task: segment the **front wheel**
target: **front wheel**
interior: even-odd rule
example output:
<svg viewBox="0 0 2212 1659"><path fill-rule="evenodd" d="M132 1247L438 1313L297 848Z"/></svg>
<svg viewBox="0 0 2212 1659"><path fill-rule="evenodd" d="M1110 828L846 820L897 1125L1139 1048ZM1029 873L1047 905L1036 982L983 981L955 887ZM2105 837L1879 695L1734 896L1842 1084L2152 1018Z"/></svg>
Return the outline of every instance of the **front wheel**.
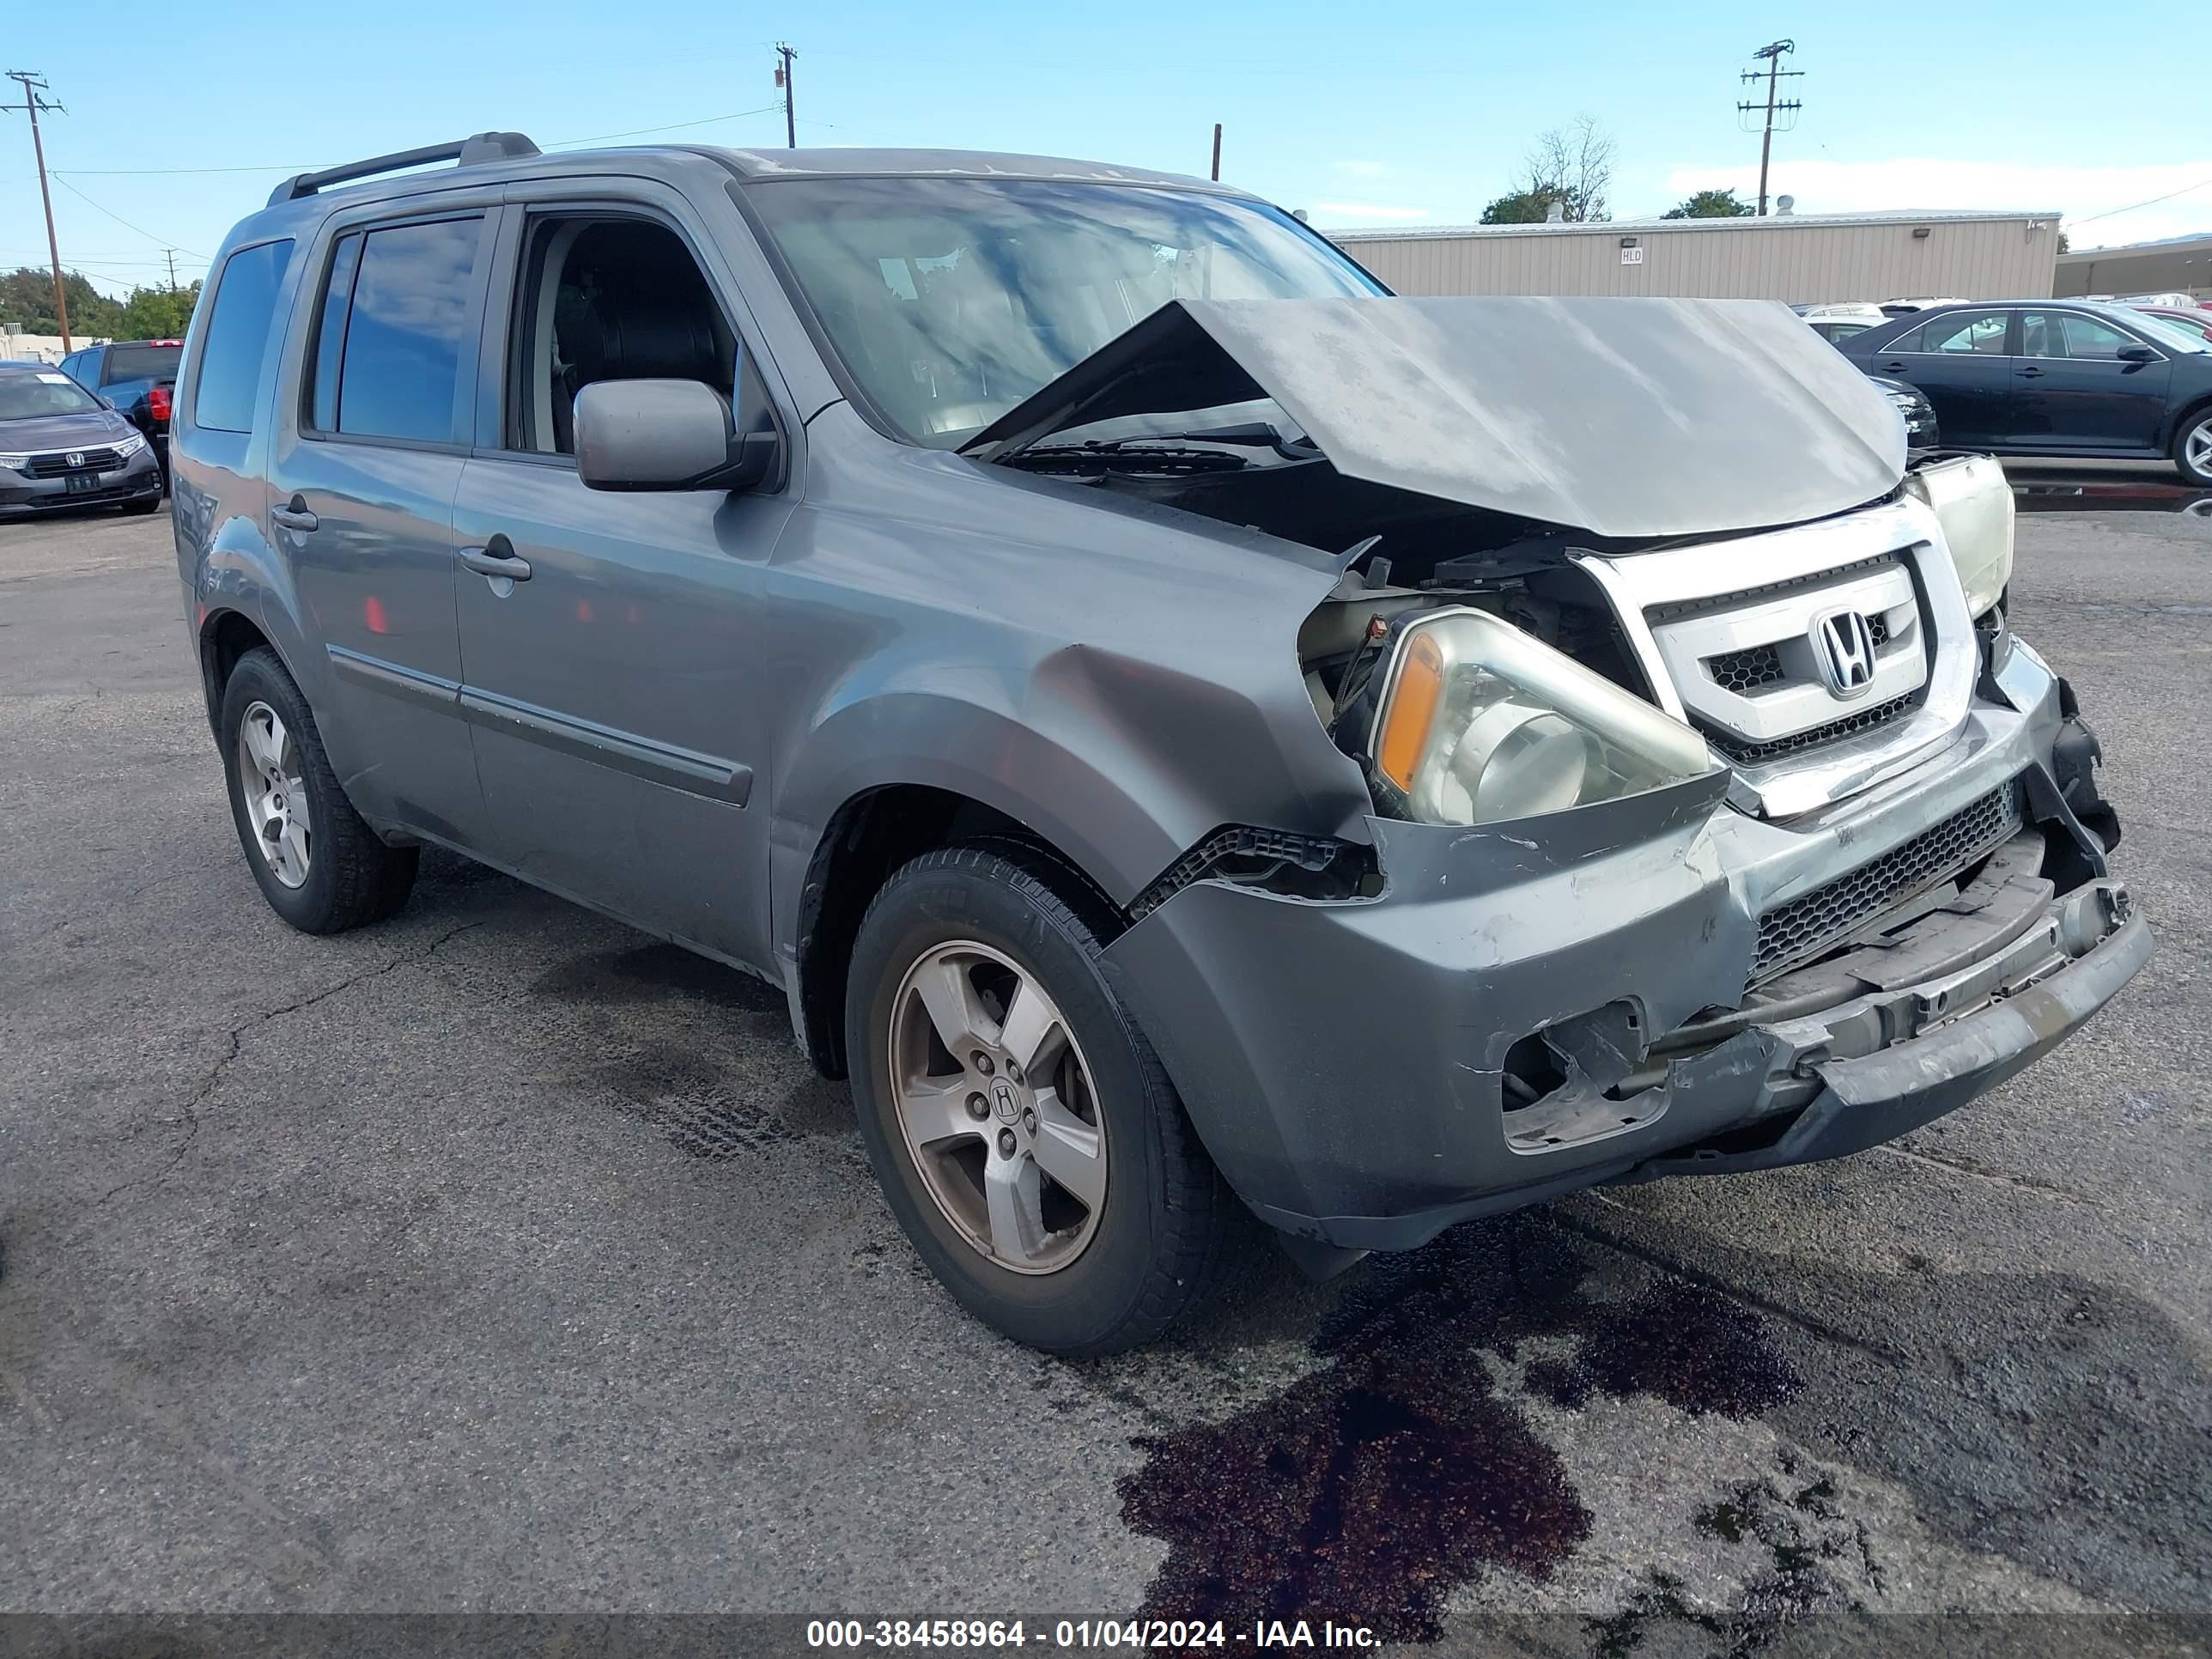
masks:
<svg viewBox="0 0 2212 1659"><path fill-rule="evenodd" d="M863 1141L893 1212L927 1266L968 1310L1016 1340L1057 1354L1091 1357L1142 1345L1161 1334L1220 1285L1238 1234L1252 1226L1206 1157L1151 1045L1102 976L1098 934L1033 868L991 849L966 848L925 854L896 873L872 902L854 945L848 994L847 1047Z"/></svg>
<svg viewBox="0 0 2212 1659"><path fill-rule="evenodd" d="M2197 410L2185 418L2173 446L2172 459L2185 480L2201 488L2212 488L2212 407Z"/></svg>

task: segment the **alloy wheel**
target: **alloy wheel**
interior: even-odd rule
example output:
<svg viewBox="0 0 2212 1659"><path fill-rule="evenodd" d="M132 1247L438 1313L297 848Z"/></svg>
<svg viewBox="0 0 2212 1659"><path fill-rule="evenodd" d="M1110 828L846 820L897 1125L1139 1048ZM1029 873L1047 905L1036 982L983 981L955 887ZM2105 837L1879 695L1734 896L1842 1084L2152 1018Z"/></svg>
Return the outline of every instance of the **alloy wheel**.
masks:
<svg viewBox="0 0 2212 1659"><path fill-rule="evenodd" d="M312 821L299 746L276 712L265 702L255 701L244 712L237 738L237 761L240 784L254 845L276 880L287 888L298 889L307 878L312 854Z"/></svg>
<svg viewBox="0 0 2212 1659"><path fill-rule="evenodd" d="M905 1141L928 1192L948 1223L979 1253L1012 1272L1039 1275L1060 1271L1082 1255L1097 1230L1107 1188L1106 1136L1091 1072L1058 1006L1029 971L988 945L960 939L930 948L906 973L891 1003L888 1082Z"/></svg>
<svg viewBox="0 0 2212 1659"><path fill-rule="evenodd" d="M2185 463L2198 477L2212 477L2212 416L2209 416L2191 429L2185 441L2184 454Z"/></svg>

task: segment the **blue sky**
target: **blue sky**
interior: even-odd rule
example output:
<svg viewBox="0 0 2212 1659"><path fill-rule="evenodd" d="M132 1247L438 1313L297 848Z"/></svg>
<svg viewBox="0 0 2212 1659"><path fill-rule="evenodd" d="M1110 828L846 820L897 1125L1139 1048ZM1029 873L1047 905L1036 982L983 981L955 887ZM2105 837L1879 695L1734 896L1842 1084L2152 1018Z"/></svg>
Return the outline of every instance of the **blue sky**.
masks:
<svg viewBox="0 0 2212 1659"><path fill-rule="evenodd" d="M1532 137L1587 112L1617 139L1613 216L1656 213L1704 184L1755 188L1757 137L1737 131L1738 72L1778 28L1795 35L1804 111L1795 132L1777 136L1774 185L1807 211L1978 206L2062 211L2079 247L2212 228L2212 138L2203 43L2184 30L2161 43L2139 15L2118 29L2073 0L1890 10L1827 3L1794 16L1769 6L1593 3L1493 9L1438 3L1116 4L814 3L778 9L667 0L460 5L392 0L367 25L354 9L204 0L137 12L110 50L85 27L85 13L14 6L3 67L44 70L68 111L45 125L64 257L117 290L161 276L162 247L177 247L179 276L198 274L229 224L261 202L282 172L504 126L546 145L761 109L762 112L661 134L668 140L780 146L770 45L780 34L797 47L802 143L951 145L1085 155L1203 173L1214 120L1226 125L1224 176L1334 227L1376 228L1469 222L1508 183ZM0 264L44 263L43 234L25 118L0 125Z"/></svg>

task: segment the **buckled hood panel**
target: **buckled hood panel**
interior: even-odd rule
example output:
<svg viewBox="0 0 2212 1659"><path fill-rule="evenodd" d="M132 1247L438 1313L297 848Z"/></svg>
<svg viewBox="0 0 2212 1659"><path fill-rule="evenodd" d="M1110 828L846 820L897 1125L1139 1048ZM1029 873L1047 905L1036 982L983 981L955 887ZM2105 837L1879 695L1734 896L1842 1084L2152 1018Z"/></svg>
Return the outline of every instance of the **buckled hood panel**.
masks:
<svg viewBox="0 0 2212 1659"><path fill-rule="evenodd" d="M1903 477L1905 439L1900 417L1860 371L1782 306L1767 301L1634 298L1381 298L1171 301L1018 405L964 447L969 453L996 459L1072 427L1119 416L1197 410L1263 396L1273 398L1345 476L1609 538L1690 536L1783 526L1849 510L1888 494Z"/></svg>

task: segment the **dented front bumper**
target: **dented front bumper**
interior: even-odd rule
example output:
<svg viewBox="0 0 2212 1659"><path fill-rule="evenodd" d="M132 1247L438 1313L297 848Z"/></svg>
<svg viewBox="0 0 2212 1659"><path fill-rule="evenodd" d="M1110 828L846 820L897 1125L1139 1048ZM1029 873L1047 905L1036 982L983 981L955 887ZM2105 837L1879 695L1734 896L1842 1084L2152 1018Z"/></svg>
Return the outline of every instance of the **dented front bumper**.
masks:
<svg viewBox="0 0 2212 1659"><path fill-rule="evenodd" d="M1410 1248L1455 1222L1601 1183L1777 1166L1858 1152L1956 1109L2033 1062L2099 1010L2148 957L2151 937L2102 857L2113 831L2080 757L2087 737L2061 683L2023 649L1979 699L1958 742L1910 774L1826 813L1778 826L1731 808L1719 778L1528 823L1462 830L1375 821L1386 890L1374 900L1324 904L1210 881L1179 891L1108 948L1108 970L1152 1038L1217 1164L1258 1215L1289 1233L1349 1249ZM1993 797L2011 804L1982 875L1969 888L1884 908L1878 937L1745 987L1785 906L1826 892ZM1513 1067L1533 1036L1554 1056L1556 1084L1534 1101Z"/></svg>

